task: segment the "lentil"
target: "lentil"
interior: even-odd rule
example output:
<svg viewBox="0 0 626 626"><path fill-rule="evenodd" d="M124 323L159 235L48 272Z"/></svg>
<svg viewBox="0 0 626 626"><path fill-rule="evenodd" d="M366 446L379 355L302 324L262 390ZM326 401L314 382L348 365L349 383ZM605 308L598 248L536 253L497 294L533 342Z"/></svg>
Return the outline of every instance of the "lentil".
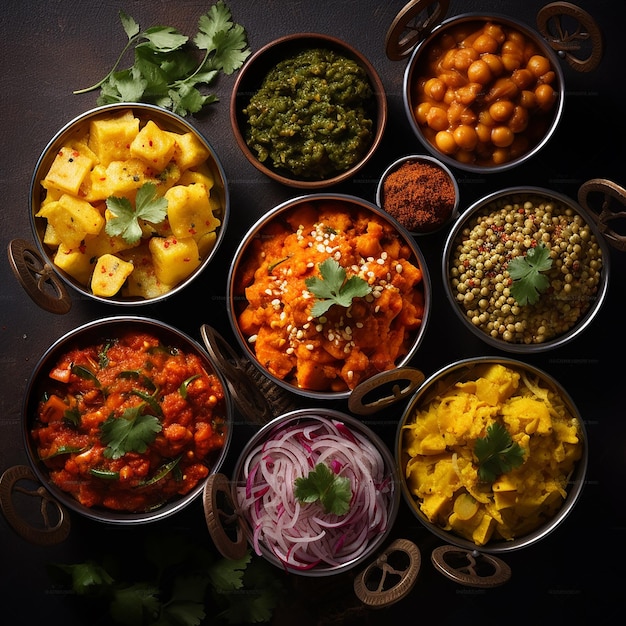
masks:
<svg viewBox="0 0 626 626"><path fill-rule="evenodd" d="M501 198L489 204L472 217L460 232L451 251L448 277L455 299L475 326L495 339L518 344L539 344L563 334L573 327L588 309L596 295L602 272L602 251L590 227L579 213L560 201L532 195L518 195ZM510 294L511 279L507 267L510 260L522 254L542 241L550 251L553 266L545 273L550 282L550 287L534 305L520 306ZM480 265L485 269L481 272L477 269Z"/></svg>
<svg viewBox="0 0 626 626"><path fill-rule="evenodd" d="M430 232L440 227L451 216L456 200L456 192L448 174L434 164L421 161L411 161L407 160L395 170L389 173L383 182L382 208L395 218L410 232Z"/></svg>

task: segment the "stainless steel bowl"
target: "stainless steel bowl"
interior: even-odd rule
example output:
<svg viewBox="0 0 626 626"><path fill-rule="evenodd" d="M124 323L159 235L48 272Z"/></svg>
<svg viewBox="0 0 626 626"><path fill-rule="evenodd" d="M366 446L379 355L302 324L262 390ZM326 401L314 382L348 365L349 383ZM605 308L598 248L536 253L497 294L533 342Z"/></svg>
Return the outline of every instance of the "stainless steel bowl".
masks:
<svg viewBox="0 0 626 626"><path fill-rule="evenodd" d="M215 256L225 235L230 209L229 191L224 170L214 149L199 131L181 117L160 107L154 105L133 103L104 105L85 112L64 125L47 144L38 160L31 180L29 201L30 207L30 222L37 247L45 266L66 285L78 292L83 297L106 303L132 307L145 304L153 304L175 295L196 279L210 263ZM166 293L149 298L125 296L120 292L110 298L94 295L89 287L85 285L54 264L54 249L44 243L44 236L47 219L36 217L45 194L45 189L40 184L48 171L60 147L72 140L79 139L88 129L91 121L122 113L130 110L139 119L142 128L150 119L163 129L179 133L192 133L209 152L209 156L206 162L214 178L214 186L212 190L222 207L219 217L221 224L217 227L216 239L212 249L202 258L199 266L186 278ZM40 294L36 293L37 285L32 285L33 293L29 293L34 300L45 305L45 298ZM26 280L22 282L27 289L30 282Z"/></svg>
<svg viewBox="0 0 626 626"><path fill-rule="evenodd" d="M276 566L289 572L310 577L319 577L342 573L352 569L363 562L379 549L390 533L397 515L400 503L400 497L394 457L381 439L362 421L349 415L332 409L322 408L309 408L292 411L274 419L257 431L247 443L241 453L235 467L231 484L233 501L238 503L237 488L245 487L244 469L247 459L257 446L262 445L273 437L291 427L307 424L319 424L321 418L342 423L350 430L371 444L382 457L385 468L385 481L389 481L390 491L388 495L387 521L384 530L370 538L366 548L353 558L338 565L319 564L307 569L296 568L281 561L263 541L258 542L263 557ZM250 545L255 545L255 530L246 516L240 513L240 519L243 523L244 531Z"/></svg>
<svg viewBox="0 0 626 626"><path fill-rule="evenodd" d="M251 55L238 73L232 93L230 105L230 118L233 131L237 144L248 161L258 170L273 180L290 187L312 190L328 187L351 178L369 161L381 143L387 120L387 101L383 84L376 70L365 56L345 41L330 35L306 32L287 35L268 43ZM259 89L266 74L278 63L304 50L314 48L329 49L357 62L365 71L373 93L373 101L371 115L374 123L371 143L360 160L345 170L324 178L296 176L286 169L273 166L269 159L262 162L246 143L246 131L247 121L243 111L253 94Z"/></svg>
<svg viewBox="0 0 626 626"><path fill-rule="evenodd" d="M588 445L585 424L575 404L565 389L555 379L545 372L531 365L506 357L495 357L485 356L461 360L444 367L427 378L408 404L398 425L395 451L404 502L419 521L432 533L449 544L460 547L470 552L483 552L489 554L505 553L527 547L543 539L558 528L569 515L579 498L584 486L588 462ZM566 496L557 512L533 531L510 540L494 540L479 546L472 541L445 529L429 520L420 508L407 483L405 469L408 458L403 441L404 427L411 422L416 411L429 405L436 396L449 390L458 382L475 380L473 376L477 367L496 364L501 365L536 378L544 388L548 388L559 396L570 415L578 421L582 446L581 456L568 480Z"/></svg>
<svg viewBox="0 0 626 626"><path fill-rule="evenodd" d="M477 201L463 212L448 235L444 248L441 266L445 292L448 302L463 325L475 335L491 346L505 351L524 354L541 352L560 347L572 341L591 325L602 307L607 292L610 272L610 252L607 244L593 220L575 201L560 193L537 187L512 187L491 194ZM465 307L457 301L457 296L451 284L451 261L453 253L469 223L475 218L508 203L521 202L525 198L535 198L539 202L554 202L562 205L575 215L579 215L589 227L594 236L602 256L602 266L600 278L594 293L587 295L579 317L567 330L540 343L505 340L501 334L493 336L474 323L466 313ZM545 293L542 298L551 298L551 294ZM524 305L532 310L533 304ZM489 286L489 292L493 290L496 286Z"/></svg>
<svg viewBox="0 0 626 626"><path fill-rule="evenodd" d="M380 208L360 198L343 194L319 193L297 197L279 204L256 222L244 237L236 252L229 273L227 285L227 298L229 319L237 341L243 352L265 376L283 388L302 396L323 400L345 399L352 393L350 389L340 391L318 390L298 386L294 380L285 380L270 373L264 363L260 362L250 341L251 337L245 336L241 329L238 319L247 302L242 283L249 285L252 281L251 264L258 267L255 255L256 245L272 236L276 241L275 228L283 230L289 214L304 207L309 207L315 211L320 211L319 207L329 202L340 207L342 212L349 216L354 215L356 211L380 217L392 230L394 241L398 241L410 251L410 262L420 268L422 276L421 285L423 292L423 313L420 326L411 335L406 353L399 356L395 365L399 367L408 364L418 350L427 327L431 309L431 293L430 278L422 252L408 232Z"/></svg>
<svg viewBox="0 0 626 626"><path fill-rule="evenodd" d="M403 98L405 113L415 136L427 151L450 166L456 168L471 172L483 174L502 172L520 165L533 157L548 143L555 132L562 115L565 99L564 76L557 55L539 34L518 21L502 15L486 15L475 13L467 13L447 19L430 31L427 35L413 50L404 73L403 84ZM458 158L439 149L425 136L423 128L416 119L415 113L418 102L414 94L414 86L420 74L420 66L426 59L440 37L460 27L474 24L478 27L488 22L492 22L521 33L538 48L545 57L550 60L555 79L553 84L556 95L556 99L550 111L545 117L545 128L535 136L531 137L527 148L514 155L505 162L493 164L477 164L468 159Z"/></svg>
<svg viewBox="0 0 626 626"><path fill-rule="evenodd" d="M173 498L154 510L136 513L116 511L100 507L87 507L52 482L44 462L39 458L31 433L37 406L47 385L49 372L61 355L74 347L84 347L112 339L128 331L147 332L156 336L165 344L199 356L207 371L214 374L219 380L224 391L224 400L221 407L227 428L223 447L206 458L211 474L218 471L225 459L232 436L233 408L226 384L220 369L191 337L169 325L153 319L134 316L115 316L87 323L67 333L55 341L45 352L36 365L24 394L23 411L23 442L32 468L37 478L57 503L87 518L100 522L126 526L158 521L179 512L201 495L207 479L201 480L188 494Z"/></svg>

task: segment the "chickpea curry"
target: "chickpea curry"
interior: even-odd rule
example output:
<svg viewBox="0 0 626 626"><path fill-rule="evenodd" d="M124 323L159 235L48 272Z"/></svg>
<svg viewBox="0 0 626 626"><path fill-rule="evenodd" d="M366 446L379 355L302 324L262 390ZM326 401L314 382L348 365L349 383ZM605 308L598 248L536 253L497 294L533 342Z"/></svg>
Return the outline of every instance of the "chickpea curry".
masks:
<svg viewBox="0 0 626 626"><path fill-rule="evenodd" d="M423 274L410 247L394 227L380 216L364 208L352 207L340 201L321 200L300 203L269 221L250 242L234 277L235 307L241 299L243 304L237 315L239 328L259 362L274 377L306 390L340 392L352 389L363 380L381 371L392 369L399 358L407 354L422 323L425 304ZM311 280L323 278L321 271L328 259L334 259L345 284L359 282L367 287L362 295L354 297L345 305L333 304L316 314L317 297L311 291Z"/></svg>
<svg viewBox="0 0 626 626"><path fill-rule="evenodd" d="M212 462L224 447L228 428L224 390L216 375L208 371L200 356L194 352L163 344L157 337L145 332L129 331L117 339L69 349L59 357L50 372L31 433L38 456L48 469L51 481L86 507L97 507L126 512L145 512L156 508L177 496L187 494L210 473Z"/></svg>

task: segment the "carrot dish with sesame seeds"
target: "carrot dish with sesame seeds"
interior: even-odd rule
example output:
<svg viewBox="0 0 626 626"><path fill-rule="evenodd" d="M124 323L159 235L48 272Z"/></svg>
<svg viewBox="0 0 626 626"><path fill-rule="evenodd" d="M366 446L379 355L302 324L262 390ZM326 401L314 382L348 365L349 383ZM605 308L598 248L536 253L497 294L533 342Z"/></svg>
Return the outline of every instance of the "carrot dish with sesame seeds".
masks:
<svg viewBox="0 0 626 626"><path fill-rule="evenodd" d="M242 309L236 314L239 327L259 362L272 375L301 389L338 392L349 390L376 373L394 368L398 359L407 354L421 324L424 313L424 295L423 274L409 246L394 227L376 214L361 208L350 208L340 201L327 199L302 203L268 223L249 244L234 279L235 300L243 300ZM349 306L333 305L322 315L315 317L312 312L316 297L307 289L306 279L319 275L319 265L331 257L345 270L347 280L356 275L372 288L366 296L353 298Z"/></svg>
<svg viewBox="0 0 626 626"><path fill-rule="evenodd" d="M222 386L215 373L207 372L199 355L161 342L157 337L145 332L129 332L116 339L70 349L60 356L51 369L37 409L36 420L31 431L38 456L47 467L51 481L85 506L137 513L155 509L178 495L187 494L209 474L212 463L225 445L227 433L226 402Z"/></svg>

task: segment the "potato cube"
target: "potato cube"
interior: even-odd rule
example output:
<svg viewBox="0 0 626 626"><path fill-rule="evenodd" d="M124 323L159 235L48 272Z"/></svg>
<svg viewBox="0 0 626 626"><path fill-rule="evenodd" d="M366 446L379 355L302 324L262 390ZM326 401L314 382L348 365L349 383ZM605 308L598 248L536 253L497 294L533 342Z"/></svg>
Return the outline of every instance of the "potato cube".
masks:
<svg viewBox="0 0 626 626"><path fill-rule="evenodd" d="M137 190L146 182L152 182L152 175L153 173L143 160L135 158L124 160L117 160L110 162L106 169L107 196L124 196Z"/></svg>
<svg viewBox="0 0 626 626"><path fill-rule="evenodd" d="M217 235L215 231L211 231L213 232L206 233L200 237L196 238L194 237L196 240L200 257L204 259L208 256L215 246L217 238Z"/></svg>
<svg viewBox="0 0 626 626"><path fill-rule="evenodd" d="M153 262L148 243L145 243L134 249L122 252L120 256L125 260L133 263L133 271L128 277L122 289L122 295L129 297L136 297L149 299L157 297L170 291L173 286L160 282L157 278Z"/></svg>
<svg viewBox="0 0 626 626"><path fill-rule="evenodd" d="M187 186L177 185L168 190L165 195L168 202L168 217L173 234L179 237L193 237L197 240L205 234L213 231L219 226L220 222L213 214L204 185L191 185Z"/></svg>
<svg viewBox="0 0 626 626"><path fill-rule="evenodd" d="M176 140L172 137L172 133L162 130L150 119L146 124L139 132L130 145L130 155L136 158L142 159L149 165L159 172L171 161L176 149Z"/></svg>
<svg viewBox="0 0 626 626"><path fill-rule="evenodd" d="M182 170L186 170L197 166L206 161L211 154L205 144L192 132L186 133L171 133L175 141L176 146L173 158Z"/></svg>
<svg viewBox="0 0 626 626"><path fill-rule="evenodd" d="M101 213L88 202L79 198L64 194L58 201L47 204L38 212L37 216L44 217L51 223L59 238L67 248L72 249L78 247L87 235L97 235L104 226L105 220Z"/></svg>
<svg viewBox="0 0 626 626"><path fill-rule="evenodd" d="M95 263L95 257L89 254L85 251L84 247L68 248L65 244L61 243L58 247L54 259L54 264L59 268L65 272L83 286L88 286Z"/></svg>
<svg viewBox="0 0 626 626"><path fill-rule="evenodd" d="M104 297L111 297L118 293L122 286L133 269L133 264L111 254L105 254L98 258L91 279L91 288L94 295Z"/></svg>
<svg viewBox="0 0 626 626"><path fill-rule="evenodd" d="M184 171L178 182L182 185L189 185L193 184L204 185L208 194L214 185L214 177L208 168L206 168L202 171L190 169Z"/></svg>
<svg viewBox="0 0 626 626"><path fill-rule="evenodd" d="M110 185L108 180L106 168L98 163L90 172L83 182L80 189L80 196L87 201L91 203L104 200L110 196Z"/></svg>
<svg viewBox="0 0 626 626"><path fill-rule="evenodd" d="M47 189L53 188L73 195L77 194L80 187L83 182L88 175L95 163L91 155L91 151L87 150L81 152L78 147L63 146L58 152L51 166L42 182L43 187Z"/></svg>
<svg viewBox="0 0 626 626"><path fill-rule="evenodd" d="M43 239L43 243L48 246L56 248L61 242L61 241L52 224L48 223L45 229Z"/></svg>
<svg viewBox="0 0 626 626"><path fill-rule="evenodd" d="M139 119L134 117L130 110L122 114L102 119L97 119L90 122L89 131L89 148L97 155L100 162L105 166L114 161L124 160L130 157L130 145L139 132Z"/></svg>
<svg viewBox="0 0 626 626"><path fill-rule="evenodd" d="M167 238L153 237L149 242L149 248L152 255L156 277L160 282L174 286L189 276L201 263L196 242L192 237L180 238L172 236Z"/></svg>

